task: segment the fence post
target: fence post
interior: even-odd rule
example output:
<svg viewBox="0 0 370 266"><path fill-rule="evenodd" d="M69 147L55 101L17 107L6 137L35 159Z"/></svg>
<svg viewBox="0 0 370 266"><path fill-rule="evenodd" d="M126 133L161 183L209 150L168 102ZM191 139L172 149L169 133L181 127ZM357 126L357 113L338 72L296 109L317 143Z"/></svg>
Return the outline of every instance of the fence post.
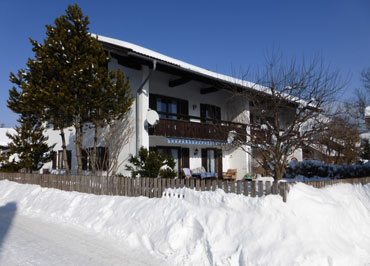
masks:
<svg viewBox="0 0 370 266"><path fill-rule="evenodd" d="M249 181L246 181L245 179L244 184L244 194L245 196L249 196Z"/></svg>
<svg viewBox="0 0 370 266"><path fill-rule="evenodd" d="M200 191L200 181L201 180L197 179L195 181L196 185L195 183L196 187L196 191Z"/></svg>
<svg viewBox="0 0 370 266"><path fill-rule="evenodd" d="M272 194L277 195L278 193L278 185L277 181L274 181L273 184L273 189Z"/></svg>
<svg viewBox="0 0 370 266"><path fill-rule="evenodd" d="M229 193L229 182L227 180L223 180L223 188L225 193Z"/></svg>
<svg viewBox="0 0 370 266"><path fill-rule="evenodd" d="M265 187L266 192L266 196L267 195L271 194L271 182L270 181L266 181L265 185L266 189Z"/></svg>
<svg viewBox="0 0 370 266"><path fill-rule="evenodd" d="M235 193L235 182L233 179L230 183L231 188L231 192L234 193Z"/></svg>
<svg viewBox="0 0 370 266"><path fill-rule="evenodd" d="M217 190L216 189L216 185L217 186L216 180L212 180L211 184L212 190L213 191Z"/></svg>
<svg viewBox="0 0 370 266"><path fill-rule="evenodd" d="M256 181L253 180L251 183L251 197L256 197Z"/></svg>
<svg viewBox="0 0 370 266"><path fill-rule="evenodd" d="M258 181L258 197L262 197L264 193L263 188L263 181Z"/></svg>
<svg viewBox="0 0 370 266"><path fill-rule="evenodd" d="M205 181L203 178L201 181L201 191L205 191Z"/></svg>
<svg viewBox="0 0 370 266"><path fill-rule="evenodd" d="M224 181L223 183L224 180L219 179L218 181L217 188L219 189L223 189L223 187Z"/></svg>
<svg viewBox="0 0 370 266"><path fill-rule="evenodd" d="M287 183L285 182L281 182L279 183L280 191L280 195L282 196L283 200L283 202L286 202L287 198Z"/></svg>

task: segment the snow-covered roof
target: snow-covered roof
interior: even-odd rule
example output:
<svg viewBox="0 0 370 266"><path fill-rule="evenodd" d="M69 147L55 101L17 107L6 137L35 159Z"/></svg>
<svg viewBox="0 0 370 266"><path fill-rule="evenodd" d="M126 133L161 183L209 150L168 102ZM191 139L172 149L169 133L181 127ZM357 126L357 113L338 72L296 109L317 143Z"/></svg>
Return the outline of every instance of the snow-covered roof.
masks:
<svg viewBox="0 0 370 266"><path fill-rule="evenodd" d="M219 80L249 88L253 88L253 89L267 92L265 87L259 85L252 82L247 81L239 79L229 76L221 74L181 61L151 50L138 45L108 37L102 36L103 35L92 34L92 36L97 37L99 41L117 46L128 49L137 54L141 55L176 66L182 69L204 76L210 78Z"/></svg>
<svg viewBox="0 0 370 266"><path fill-rule="evenodd" d="M360 138L363 140L370 140L370 132L365 132L360 134Z"/></svg>
<svg viewBox="0 0 370 266"><path fill-rule="evenodd" d="M370 118L370 106L367 106L365 109L365 116L366 118Z"/></svg>
<svg viewBox="0 0 370 266"><path fill-rule="evenodd" d="M0 128L0 146L8 146L8 145L11 141L6 135L7 132L13 135L13 134L17 133L16 132L14 128Z"/></svg>
<svg viewBox="0 0 370 266"><path fill-rule="evenodd" d="M271 95L271 90L266 87L249 81L243 80L226 75L222 74L206 69L181 61L151 50L132 43L96 34L90 34L94 37L98 38L99 41L126 49L130 50L132 54L133 53L163 62L164 63L172 65L189 72L209 78L224 82L230 83L234 85L240 86L262 92ZM291 95L285 94L287 100L305 105L306 103L305 101L295 97ZM313 107L315 107L313 103L309 104Z"/></svg>

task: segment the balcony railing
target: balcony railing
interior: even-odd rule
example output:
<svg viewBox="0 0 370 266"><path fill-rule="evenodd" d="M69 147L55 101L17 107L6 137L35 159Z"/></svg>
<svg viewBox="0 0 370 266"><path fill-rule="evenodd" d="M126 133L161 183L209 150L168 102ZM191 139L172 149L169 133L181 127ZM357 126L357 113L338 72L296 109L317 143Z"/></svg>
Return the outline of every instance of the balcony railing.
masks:
<svg viewBox="0 0 370 266"><path fill-rule="evenodd" d="M157 112L161 115L164 115L172 117L177 117L183 120L170 119L166 118L160 118L159 123L153 128L149 130L150 135L182 138L197 139L219 141L226 142L230 131L235 131L236 137L241 138L239 137L246 138L246 125L241 123L237 123L228 121L224 121L198 117L161 112ZM190 119L200 121L196 122L190 121Z"/></svg>

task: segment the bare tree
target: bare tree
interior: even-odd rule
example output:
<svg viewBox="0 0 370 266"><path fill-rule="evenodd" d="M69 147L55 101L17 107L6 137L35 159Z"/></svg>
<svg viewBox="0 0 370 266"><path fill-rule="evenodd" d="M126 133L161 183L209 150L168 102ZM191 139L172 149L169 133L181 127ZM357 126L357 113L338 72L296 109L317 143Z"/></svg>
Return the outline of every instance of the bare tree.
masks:
<svg viewBox="0 0 370 266"><path fill-rule="evenodd" d="M361 73L361 78L365 89L366 88L370 93L370 68L366 68L368 69L364 69Z"/></svg>
<svg viewBox="0 0 370 266"><path fill-rule="evenodd" d="M101 147L97 148L98 152L94 152L94 148L87 149L85 150L86 154L89 159L89 164L91 169L95 174L108 176L108 177L116 175L119 168L124 162L125 158L120 158L120 155L124 147L128 144L131 137L133 136L134 130L133 124L130 118L129 114L123 118L119 120L115 120L110 123L107 127L98 131L100 132L98 137ZM98 158L94 159L94 154L96 154Z"/></svg>
<svg viewBox="0 0 370 266"><path fill-rule="evenodd" d="M344 103L345 107L346 117L357 124L360 131L363 132L367 130L367 126L365 120L365 108L370 105L370 68L364 69L361 73L361 80L363 83L363 88L357 88L354 93L354 96Z"/></svg>
<svg viewBox="0 0 370 266"><path fill-rule="evenodd" d="M321 152L323 156L322 160L327 163L338 164L347 164L356 163L360 156L362 150L360 145L361 143L359 132L357 126L340 117L333 117L325 126L320 134L317 138L317 146Z"/></svg>
<svg viewBox="0 0 370 266"><path fill-rule="evenodd" d="M350 121L357 126L359 131L362 132L366 130L367 129L365 121L365 108L370 105L370 91L368 91L364 88L360 88L362 89L355 89L352 98L348 99L344 104L343 106L342 117Z"/></svg>
<svg viewBox="0 0 370 266"><path fill-rule="evenodd" d="M308 62L303 59L299 61L294 58L289 61L284 61L282 57L274 55L268 57L265 67L255 75L254 84L247 81L229 86L235 96L242 97L249 102L249 112L246 119L248 125L245 134L237 136L232 144L244 147L245 151L253 155L255 160L268 172L272 173L275 179L279 180L283 177L285 167L294 151L307 145L312 142L322 129L323 122L329 119L328 113L332 110L331 105L334 101L337 94L342 88L344 84L341 80L337 72L331 72L318 57Z"/></svg>

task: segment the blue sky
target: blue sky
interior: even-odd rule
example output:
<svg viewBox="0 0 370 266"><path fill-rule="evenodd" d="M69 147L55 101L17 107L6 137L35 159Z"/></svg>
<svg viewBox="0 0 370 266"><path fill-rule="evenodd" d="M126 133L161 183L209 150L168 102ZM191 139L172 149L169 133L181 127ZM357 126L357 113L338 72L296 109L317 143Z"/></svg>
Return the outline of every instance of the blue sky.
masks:
<svg viewBox="0 0 370 266"><path fill-rule="evenodd" d="M333 69L337 69L344 75L351 74L351 79L343 98L348 98L354 88L362 86L359 73L364 67L370 67L370 1L364 0L332 1L318 0L302 1L298 0L220 1L159 1L109 1L83 1L17 0L2 0L0 4L0 46L1 50L0 73L0 122L9 127L16 125L17 115L6 108L7 91L13 86L9 81L9 73L24 68L28 57L33 57L29 37L41 41L45 35L45 24L53 24L55 18L63 14L69 4L78 3L85 15L89 15L91 32L131 42L198 66L227 74L232 73L233 69L253 69L263 65L265 52L276 46L286 56L304 56L308 58L320 53Z"/></svg>

